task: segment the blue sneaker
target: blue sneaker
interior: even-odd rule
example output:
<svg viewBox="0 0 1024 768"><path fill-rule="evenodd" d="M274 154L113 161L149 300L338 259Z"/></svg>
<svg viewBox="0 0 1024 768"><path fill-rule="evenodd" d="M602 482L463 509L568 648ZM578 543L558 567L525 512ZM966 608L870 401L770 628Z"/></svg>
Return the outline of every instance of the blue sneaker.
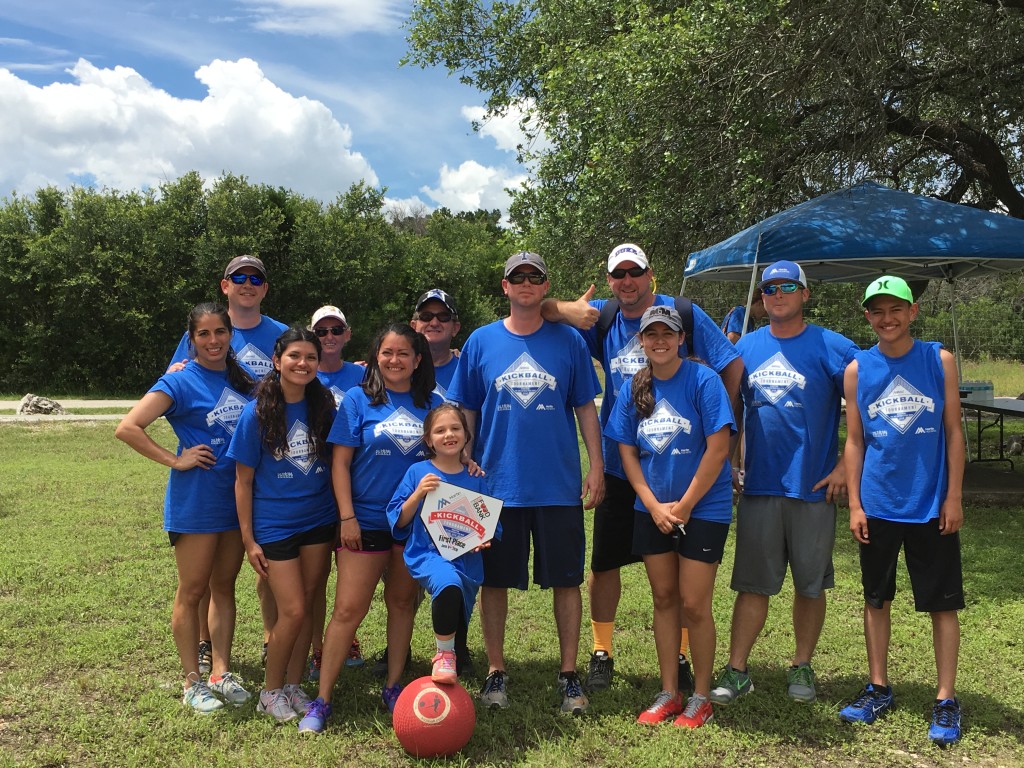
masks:
<svg viewBox="0 0 1024 768"><path fill-rule="evenodd" d="M330 717L332 713L332 708L330 704L326 702L321 698L318 697L310 703L298 725L298 731L301 733L319 733L323 732L327 721Z"/></svg>
<svg viewBox="0 0 1024 768"><path fill-rule="evenodd" d="M839 712L839 718L846 722L872 724L894 705L894 699L891 686L883 687L869 683L854 699Z"/></svg>
<svg viewBox="0 0 1024 768"><path fill-rule="evenodd" d="M937 745L944 746L958 741L961 736L961 713L959 701L955 698L938 701L934 704L932 720L928 735L930 740Z"/></svg>
<svg viewBox="0 0 1024 768"><path fill-rule="evenodd" d="M382 700L389 712L393 712L398 698L402 690L402 686L399 684L395 684L394 686L384 687L381 694Z"/></svg>

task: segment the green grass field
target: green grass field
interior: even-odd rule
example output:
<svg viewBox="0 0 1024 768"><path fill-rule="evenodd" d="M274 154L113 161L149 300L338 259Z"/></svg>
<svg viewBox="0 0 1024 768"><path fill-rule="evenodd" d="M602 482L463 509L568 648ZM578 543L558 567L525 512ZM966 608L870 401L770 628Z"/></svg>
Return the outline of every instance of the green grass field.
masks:
<svg viewBox="0 0 1024 768"><path fill-rule="evenodd" d="M336 714L326 734L311 739L256 715L253 705L203 718L183 709L168 616L175 584L173 559L160 523L166 471L114 440L112 422L0 426L0 719L0 766L410 765L379 703L379 683L365 670L344 670L335 695ZM964 613L959 691L965 714L965 739L952 749L937 750L925 738L934 677L928 618L914 613L905 575L895 607L891 675L899 707L873 727L850 727L836 720L837 708L866 681L857 554L840 515L836 558L837 580L815 664L819 677L819 701L811 706L794 704L785 697L784 677L792 647L788 588L773 603L768 624L750 660L757 691L729 708L718 708L715 724L695 732L637 726L634 719L658 691L649 592L641 565L626 569L616 648L616 680L611 690L593 696L589 715L575 719L559 714L555 689L557 650L549 595L536 590L511 595L508 638L510 710L480 713L473 739L461 755L443 763L459 765L736 766L1016 766L1024 764L1024 712L1016 693L1024 688L1020 658L1024 631L1023 506L968 509L963 541L968 607ZM237 671L257 689L261 634L252 573L246 564L238 583ZM719 635L717 665L724 664L732 599L728 584L733 555L729 544L714 599ZM421 610L414 639L413 677L428 673L433 648L428 612ZM359 634L368 657L383 646L383 604L378 599ZM478 666L485 664L477 619L469 638ZM580 660L583 671L589 646L589 626L585 625ZM166 444L174 440L163 423L154 432Z"/></svg>

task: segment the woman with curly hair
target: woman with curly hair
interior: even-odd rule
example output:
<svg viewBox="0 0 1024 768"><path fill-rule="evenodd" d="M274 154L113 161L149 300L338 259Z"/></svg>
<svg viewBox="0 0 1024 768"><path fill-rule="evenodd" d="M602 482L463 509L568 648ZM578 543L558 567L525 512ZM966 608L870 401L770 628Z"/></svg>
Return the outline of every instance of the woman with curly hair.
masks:
<svg viewBox="0 0 1024 768"><path fill-rule="evenodd" d="M188 318L188 345L195 350L195 360L178 373L165 373L120 422L114 435L145 457L171 468L164 505L164 526L175 552L178 580L172 615L172 630L185 676L182 703L203 714L222 708L224 703L214 693L238 707L251 697L228 669L235 626L235 584L243 552L234 495L235 464L225 453L239 415L248 400L255 381L250 371L237 361L230 345L233 332L231 320L224 306L207 302L194 307ZM211 629L215 642L210 683L203 681L198 666L199 630L198 608L208 585L211 591ZM166 418L180 442L174 454L156 443L145 430L162 415Z"/></svg>
<svg viewBox="0 0 1024 768"><path fill-rule="evenodd" d="M299 725L300 732L321 732L330 714L332 690L357 629L368 610L377 583L386 568L388 573L384 594L387 611L388 668L381 701L392 711L401 689L399 682L411 639L418 588L403 559L403 542L395 539L385 510L408 467L426 458L422 423L432 405L438 404L432 358L425 338L405 323L389 325L375 337L363 383L347 392L328 440L333 444L332 477L340 521L340 546L337 552L338 582L346 587L337 590L333 612L325 633L319 693Z"/></svg>
<svg viewBox="0 0 1024 768"><path fill-rule="evenodd" d="M328 436L335 417L335 399L316 377L321 348L316 335L308 329L290 328L277 339L272 359L274 370L256 386L256 399L243 410L227 455L236 460L235 496L241 533L248 560L257 573L266 577L278 607L277 618L269 637L264 689L260 693L257 711L284 722L304 714L310 699L300 687L312 631L312 604L317 585L322 583L330 549L336 537L337 515L331 490Z"/></svg>

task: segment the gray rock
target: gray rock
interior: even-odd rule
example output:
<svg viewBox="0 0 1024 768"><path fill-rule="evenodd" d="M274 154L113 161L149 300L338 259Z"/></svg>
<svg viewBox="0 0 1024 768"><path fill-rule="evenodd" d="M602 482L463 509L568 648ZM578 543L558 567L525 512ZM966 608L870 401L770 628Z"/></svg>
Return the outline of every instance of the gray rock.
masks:
<svg viewBox="0 0 1024 768"><path fill-rule="evenodd" d="M35 414L52 415L65 415L66 411L59 403L51 399L29 393L22 398L18 411L18 415L31 415Z"/></svg>

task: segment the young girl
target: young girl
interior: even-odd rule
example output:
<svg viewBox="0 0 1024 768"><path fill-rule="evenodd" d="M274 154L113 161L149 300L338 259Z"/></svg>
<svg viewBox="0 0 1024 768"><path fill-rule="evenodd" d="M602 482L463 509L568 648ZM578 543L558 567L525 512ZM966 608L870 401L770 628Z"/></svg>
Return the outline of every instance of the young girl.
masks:
<svg viewBox="0 0 1024 768"><path fill-rule="evenodd" d="M257 711L284 723L304 713L310 700L300 686L312 630L312 604L317 584L322 584L336 533L336 511L331 492L328 435L335 416L334 396L315 378L321 349L313 331L291 327L276 340L272 361L274 370L257 386L256 400L247 405L240 418L227 455L236 460L235 494L241 533L250 564L260 576L266 577L277 605L277 618L269 636L264 689L260 694Z"/></svg>
<svg viewBox="0 0 1024 768"><path fill-rule="evenodd" d="M196 306L188 316L188 337L196 358L179 372L165 374L121 421L114 434L146 458L171 467L164 507L164 527L174 548L178 577L172 617L172 630L185 676L183 703L201 713L211 712L224 706L213 692L239 707L251 696L228 670L235 623L235 581L240 568L243 550L234 498L235 467L225 452L243 407L251 398L254 377L238 363L230 345L233 330L227 311L221 305L206 303ZM208 585L211 591L211 626L214 643L210 685L202 681L198 666L199 630L198 608ZM175 454L157 444L145 431L159 416L165 416L180 441Z"/></svg>
<svg viewBox="0 0 1024 768"><path fill-rule="evenodd" d="M444 404L431 411L424 420L424 439L429 459L414 465L407 470L387 509L394 537L405 542L404 559L411 575L431 595L432 618L438 651L433 660L432 680L437 683L454 684L457 679L455 636L458 629L467 627L483 576L482 548L489 546L489 542L450 561L441 556L419 514L426 495L437 488L442 481L472 491L485 494L487 490L479 468L474 474L462 464L462 454L469 440L469 429L465 414L458 405Z"/></svg>
<svg viewBox="0 0 1024 768"><path fill-rule="evenodd" d="M715 628L711 611L714 580L724 549L732 513L731 471L726 460L734 421L728 396L719 376L696 361L680 359L677 351L684 340L681 318L672 306L653 306L642 315L639 337L649 363L622 388L604 433L618 444L626 475L637 494L634 523L634 552L643 556L653 596L655 641L663 687L652 705L637 718L639 723L654 724L675 716L675 725L694 728L713 719L709 696L715 644ZM684 707L678 687L678 644L680 633L680 604L689 634L695 683L694 693Z"/></svg>
<svg viewBox="0 0 1024 768"><path fill-rule="evenodd" d="M340 546L337 552L338 583L345 587L336 591L334 608L325 633L319 693L299 725L299 731L321 733L331 712L330 702L333 688L357 630L368 610L376 585L386 568L388 574L384 595L387 611L388 671L381 697L384 704L392 711L401 689L399 682L411 639L418 587L404 563L401 542L394 539L385 509L408 467L426 457L423 442L423 421L437 395L431 395L435 385L433 365L426 339L405 323L387 326L373 341L364 383L348 391L328 440L333 443L332 476L340 523Z"/></svg>

